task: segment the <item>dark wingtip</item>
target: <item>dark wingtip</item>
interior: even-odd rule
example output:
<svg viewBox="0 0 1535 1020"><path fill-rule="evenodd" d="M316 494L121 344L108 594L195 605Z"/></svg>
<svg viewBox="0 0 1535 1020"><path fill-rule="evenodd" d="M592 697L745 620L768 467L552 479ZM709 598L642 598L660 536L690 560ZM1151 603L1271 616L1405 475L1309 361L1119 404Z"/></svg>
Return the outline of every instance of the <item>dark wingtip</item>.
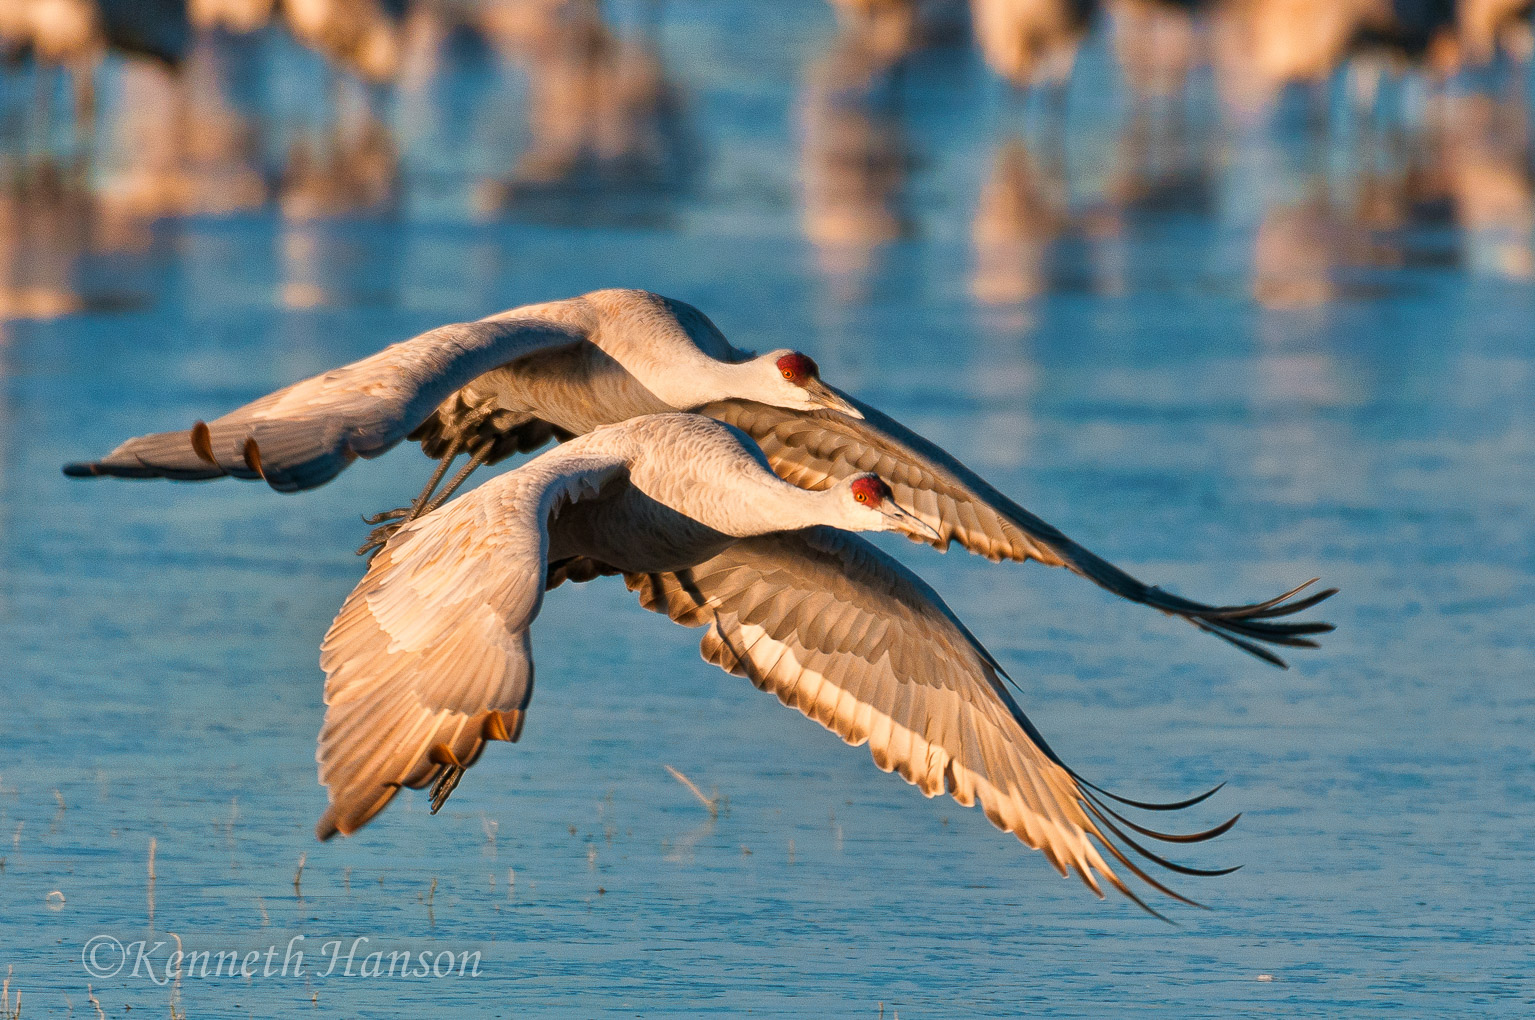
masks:
<svg viewBox="0 0 1535 1020"><path fill-rule="evenodd" d="M1315 606L1337 594L1338 588L1330 588L1297 598L1320 579L1313 578L1276 597L1259 603L1213 607L1171 595L1156 587L1147 588L1145 602L1165 612L1184 617L1195 626L1224 640L1236 647L1279 668L1288 669L1288 662L1262 645L1266 644L1302 648L1316 648L1318 644L1305 636L1330 633L1335 626L1321 622L1269 622L1281 617L1290 617Z"/></svg>
<svg viewBox="0 0 1535 1020"><path fill-rule="evenodd" d="M190 442L195 455L201 460L208 464L217 466L218 462L212 450L211 428L204 422L198 419L193 425L189 434Z"/></svg>
<svg viewBox="0 0 1535 1020"><path fill-rule="evenodd" d="M259 446L254 436L248 436L244 444L242 452L244 461L247 467L265 480L265 473L263 469Z"/></svg>
<svg viewBox="0 0 1535 1020"><path fill-rule="evenodd" d="M66 464L62 467L62 472L65 476L78 478L99 476L101 473L94 462L77 462Z"/></svg>
<svg viewBox="0 0 1535 1020"><path fill-rule="evenodd" d="M341 833L335 808L331 806L326 811L315 825L315 835L319 841L326 842Z"/></svg>
<svg viewBox="0 0 1535 1020"><path fill-rule="evenodd" d="M1191 843L1202 842L1217 838L1233 828L1242 816L1240 812L1216 826L1207 830L1186 834L1166 833L1138 824L1105 804L1089 790L1084 790L1085 795L1102 810L1131 829L1145 836L1169 843Z"/></svg>
<svg viewBox="0 0 1535 1020"><path fill-rule="evenodd" d="M1068 768L1068 772L1074 780L1115 801L1136 808L1152 811L1178 811L1198 804L1211 797L1226 785L1224 781L1202 793L1182 801L1165 803L1140 801L1126 798L1111 792L1085 779L1074 771Z"/></svg>

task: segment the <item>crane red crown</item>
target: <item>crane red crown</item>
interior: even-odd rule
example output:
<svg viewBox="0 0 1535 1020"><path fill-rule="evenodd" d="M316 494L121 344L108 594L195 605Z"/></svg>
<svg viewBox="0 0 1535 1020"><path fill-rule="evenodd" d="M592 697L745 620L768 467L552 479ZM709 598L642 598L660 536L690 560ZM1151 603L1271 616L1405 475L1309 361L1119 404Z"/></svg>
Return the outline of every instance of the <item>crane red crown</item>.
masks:
<svg viewBox="0 0 1535 1020"><path fill-rule="evenodd" d="M803 386L811 380L818 377L818 366L810 357L798 352L792 352L779 358L776 363L784 378L794 384Z"/></svg>
<svg viewBox="0 0 1535 1020"><path fill-rule="evenodd" d="M893 499L893 494L887 484L877 476L866 475L854 479L850 487L856 501L877 509L885 500Z"/></svg>

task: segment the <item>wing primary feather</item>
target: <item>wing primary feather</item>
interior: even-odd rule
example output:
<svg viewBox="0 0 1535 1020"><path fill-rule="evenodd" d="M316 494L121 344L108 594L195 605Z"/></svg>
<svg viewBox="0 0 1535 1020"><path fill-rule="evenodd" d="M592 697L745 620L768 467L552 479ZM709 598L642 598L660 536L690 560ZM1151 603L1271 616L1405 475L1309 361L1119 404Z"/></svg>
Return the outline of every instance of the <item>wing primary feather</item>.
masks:
<svg viewBox="0 0 1535 1020"><path fill-rule="evenodd" d="M1075 781L1117 802L1144 810L1157 811L1175 811L1194 806L1211 797L1226 785L1224 781L1201 794L1179 802L1144 802L1126 798L1113 793L1087 780L1070 768L1063 766Z"/></svg>
<svg viewBox="0 0 1535 1020"><path fill-rule="evenodd" d="M1122 880L1111 871L1106 871L1103 876L1118 891L1146 913L1165 923L1175 927L1181 927L1177 922L1152 907L1147 903ZM1111 844L1099 834L1097 840L1116 856L1121 856ZM1100 891L1099 896L1103 898Z"/></svg>
<svg viewBox="0 0 1535 1020"><path fill-rule="evenodd" d="M1255 620L1289 615L1309 609L1339 593L1339 589L1335 587L1330 587L1298 601L1273 608L1253 613L1245 614L1245 618L1249 620Z"/></svg>
<svg viewBox="0 0 1535 1020"><path fill-rule="evenodd" d="M1225 627L1233 632L1275 643L1304 647L1316 647L1316 642L1303 639L1308 635L1330 633L1335 629L1334 625L1323 622L1269 623L1258 621L1244 620L1236 623L1224 624L1218 622L1212 625Z"/></svg>
<svg viewBox="0 0 1535 1020"><path fill-rule="evenodd" d="M1242 639L1197 617L1188 617L1191 623L1201 630L1214 635L1231 644L1282 669L1288 669L1288 663L1278 655L1251 642Z"/></svg>
<svg viewBox="0 0 1535 1020"><path fill-rule="evenodd" d="M1304 633L1325 633L1321 626L1277 631L1244 626L1261 619L1290 615L1316 605L1333 591L1291 601L1317 579L1260 603L1212 606L1174 595L1140 580L1073 541L1063 532L1016 504L945 451L875 409L842 394L862 414L861 422L833 410L798 412L734 399L707 405L702 412L743 428L760 441L776 472L804 488L823 489L859 470L877 470L896 490L895 494L931 522L942 538L932 543L942 549L950 539L989 559L1036 560L1054 566L1063 566L1116 595L1189 620L1246 652L1282 668L1284 660L1258 650L1255 641L1308 647L1290 640Z"/></svg>
<svg viewBox="0 0 1535 1020"><path fill-rule="evenodd" d="M1098 809L1096 805L1088 804L1088 809L1099 822L1104 825L1124 844L1146 859L1173 872L1194 877L1216 877L1234 872L1243 866L1237 865L1222 869L1203 869L1187 866L1170 860L1142 846L1111 821L1108 816ZM1156 886L1164 892L1186 902L1207 909L1204 905L1185 898L1171 890L1159 885L1146 875L1142 874L1143 879Z"/></svg>
<svg viewBox="0 0 1535 1020"><path fill-rule="evenodd" d="M1117 861L1121 863L1129 871L1148 885L1171 898L1197 908L1207 910L1211 909L1206 905L1191 899L1164 884L1151 876L1131 859L1112 841L1100 833L1099 838L1101 843ZM1115 826L1098 815L1095 809L1089 807L1089 811L1112 832L1124 839Z"/></svg>
<svg viewBox="0 0 1535 1020"><path fill-rule="evenodd" d="M1128 818L1102 802L1091 791L1083 791L1084 795L1100 808L1122 824L1142 835L1169 843L1192 843L1201 842L1216 838L1231 829L1241 817L1241 812L1210 829L1190 834L1180 834L1164 833L1141 825Z"/></svg>
<svg viewBox="0 0 1535 1020"><path fill-rule="evenodd" d="M1263 602L1250 604L1203 608L1200 615L1208 619L1216 619L1226 617L1250 618L1256 613L1268 612L1276 608L1290 608L1282 606L1291 598L1320 580L1319 576L1315 577L1282 594ZM1161 588L1152 587L1152 591L1167 595ZM1322 598L1328 597L1329 593L1324 591Z"/></svg>

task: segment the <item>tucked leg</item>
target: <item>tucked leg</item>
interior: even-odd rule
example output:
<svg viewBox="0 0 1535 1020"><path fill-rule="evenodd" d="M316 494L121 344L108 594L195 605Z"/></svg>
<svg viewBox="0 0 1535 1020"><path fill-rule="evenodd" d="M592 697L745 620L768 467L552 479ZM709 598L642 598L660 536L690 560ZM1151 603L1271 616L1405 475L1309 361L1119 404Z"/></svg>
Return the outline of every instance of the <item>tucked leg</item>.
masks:
<svg viewBox="0 0 1535 1020"><path fill-rule="evenodd" d="M462 441L454 440L419 494L408 507L402 507L365 517L363 522L379 526L371 532L367 540L357 551L357 555L365 555L383 546L398 527L432 509L439 504L433 501L433 494L452 463L462 450Z"/></svg>

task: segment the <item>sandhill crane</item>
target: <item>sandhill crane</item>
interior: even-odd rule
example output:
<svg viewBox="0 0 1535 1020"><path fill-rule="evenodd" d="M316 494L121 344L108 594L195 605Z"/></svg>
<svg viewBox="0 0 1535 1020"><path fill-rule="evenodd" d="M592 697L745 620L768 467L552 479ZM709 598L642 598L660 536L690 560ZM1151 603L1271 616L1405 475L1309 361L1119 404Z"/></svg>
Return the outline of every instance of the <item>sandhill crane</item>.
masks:
<svg viewBox="0 0 1535 1020"><path fill-rule="evenodd" d="M0 0L0 48L28 51L44 62L90 67L109 49L151 57L171 65L179 64L191 44L185 0Z"/></svg>
<svg viewBox="0 0 1535 1020"><path fill-rule="evenodd" d="M1080 44L1088 35L1099 4L1097 0L971 0L974 34L984 60L991 69L1019 88L1048 83L1058 88L1069 78Z"/></svg>
<svg viewBox="0 0 1535 1020"><path fill-rule="evenodd" d="M405 0L282 0L282 15L293 35L301 42L373 81L388 81L398 73L400 58L400 23L405 13Z"/></svg>
<svg viewBox="0 0 1535 1020"><path fill-rule="evenodd" d="M897 499L937 531L930 543L943 550L953 541L994 561L1030 559L1068 569L1129 600L1176 615L1275 665L1285 662L1259 643L1315 648L1309 635L1330 631L1329 625L1273 622L1321 602L1333 589L1291 601L1300 589L1259 604L1219 607L1194 602L1149 586L1095 555L999 492L949 453L871 407L822 382L814 360L786 349L755 357L732 346L708 318L695 307L643 291L605 290L570 299L514 309L476 322L441 327L355 363L297 383L192 429L131 438L99 461L65 465L65 474L203 480L226 476L264 480L283 492L323 485L358 457L375 458L405 438L415 438L440 464L413 505L370 519L370 523L414 517L440 505L477 466L638 415L690 409L736 426L756 440L777 474L799 487L823 490L857 473L874 470L892 484ZM440 493L435 491L454 460L465 451L471 458ZM359 552L379 546L388 533L381 528Z"/></svg>
<svg viewBox="0 0 1535 1020"><path fill-rule="evenodd" d="M969 19L965 0L829 0L845 33L853 34L869 50L886 54L892 59L898 59L918 48L931 44L962 40L966 33Z"/></svg>
<svg viewBox="0 0 1535 1020"><path fill-rule="evenodd" d="M1456 9L1458 36L1463 55L1473 64L1488 64L1501 54L1507 54L1521 61L1528 61L1535 48L1535 37L1530 22L1535 3L1530 0L1461 0Z"/></svg>
<svg viewBox="0 0 1535 1020"><path fill-rule="evenodd" d="M179 66L192 45L185 0L0 0L0 61L27 55L46 65L59 65L67 68L72 87L77 121L88 122L95 113L93 70L109 49L127 54L152 58L169 67Z"/></svg>
<svg viewBox="0 0 1535 1020"><path fill-rule="evenodd" d="M259 30L271 20L277 0L187 0L188 15L192 25L200 31L221 30L236 34L246 34Z"/></svg>
<svg viewBox="0 0 1535 1020"><path fill-rule="evenodd" d="M1320 85L1338 68L1355 56L1373 57L1375 64L1418 66L1439 80L1454 72L1460 60L1456 39L1454 6L1451 0L1230 0L1217 9L1217 48L1222 74L1239 105L1262 109L1288 84ZM1378 65L1354 85L1361 90L1355 101L1375 101L1369 78L1380 76Z"/></svg>
<svg viewBox="0 0 1535 1020"><path fill-rule="evenodd" d="M1006 673L931 589L892 559L845 530L901 532L932 540L933 529L899 506L878 476L860 472L820 492L801 489L776 478L755 446L739 431L695 414L643 416L584 435L410 523L393 535L342 607L321 646L327 708L316 755L330 805L315 828L320 839L358 830L406 786L431 787L432 811L439 809L490 740L518 740L533 689L532 630L546 587L619 572L644 606L687 626L709 626L700 646L705 659L766 689L855 746L867 743L878 768L896 772L930 798L946 791L966 807L978 802L992 823L1043 853L1063 876L1071 869L1101 898L1100 878L1145 907L1102 854L1159 889L1183 900L1130 861L1119 842L1183 874L1224 874L1174 865L1135 844L1116 821L1153 838L1187 842L1217 837L1237 820L1188 836L1169 836L1127 821L1055 755L1003 684Z"/></svg>

